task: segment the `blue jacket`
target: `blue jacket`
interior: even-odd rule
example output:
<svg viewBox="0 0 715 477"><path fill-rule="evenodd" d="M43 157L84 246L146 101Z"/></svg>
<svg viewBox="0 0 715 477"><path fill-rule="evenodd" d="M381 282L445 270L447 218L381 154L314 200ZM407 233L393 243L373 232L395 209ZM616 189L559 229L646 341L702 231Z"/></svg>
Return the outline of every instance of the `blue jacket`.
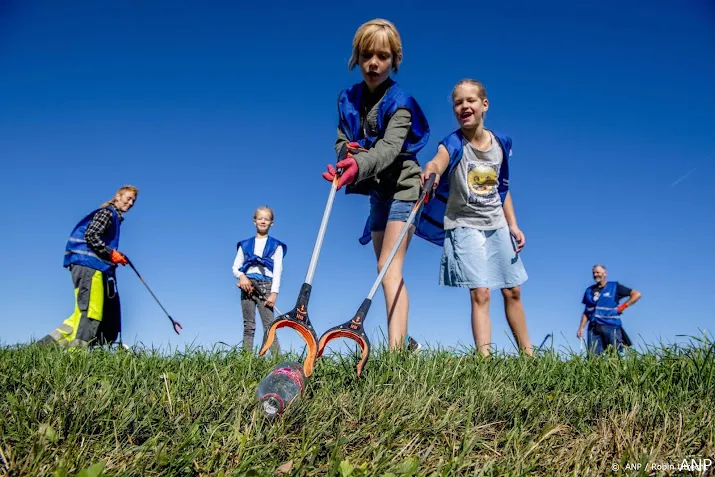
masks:
<svg viewBox="0 0 715 477"><path fill-rule="evenodd" d="M442 175L434 197L424 207L416 225L415 235L442 247L445 235L444 226L444 217L448 199L451 173L462 158L464 149L464 137L461 130L457 130L447 136L440 142L448 151L450 159L447 167ZM511 137L492 131L503 152L503 161L501 165L498 181L498 192L503 203L509 190L509 159L511 155L512 147Z"/></svg>
<svg viewBox="0 0 715 477"><path fill-rule="evenodd" d="M340 93L338 100L339 128L351 142L357 142L364 148L369 149L374 146L377 141L383 138L390 119L398 109L408 109L411 114L411 127L404 142L399 158L403 160L413 160L417 162L417 154L428 142L430 134L429 124L422 110L416 100L402 89L394 80L389 79L392 83L381 99L378 107L377 122L377 135L366 137L361 127L360 107L363 91L366 86L364 82L358 83ZM359 242L364 245L370 242L369 215ZM346 193L359 193L360 188L350 184L346 189Z"/></svg>
<svg viewBox="0 0 715 477"><path fill-rule="evenodd" d="M273 272L274 262L271 258L279 246L283 246L283 256L287 256L287 246L281 241L268 235L265 247L261 256L254 254L255 242L255 236L237 243L237 250L240 247L244 255L244 260L242 266L238 269L244 273L252 266L261 266ZM268 278L262 276L256 278Z"/></svg>
<svg viewBox="0 0 715 477"><path fill-rule="evenodd" d="M116 265L99 257L88 245L85 239L85 232L95 213L102 209L96 209L86 216L74 227L66 244L63 267L68 267L72 264L85 266L106 273L113 273L116 269ZM103 238L108 247L114 250L118 248L120 233L120 222L118 214L114 207L110 206L108 208L112 213L112 222L109 230Z"/></svg>
<svg viewBox="0 0 715 477"><path fill-rule="evenodd" d="M596 300L594 296L594 291L598 288L595 284L587 288L584 294L583 301L586 307L584 312L589 320L589 324L604 324L614 326L623 326L617 310L618 305L617 296L617 288L618 282L608 281L600 293Z"/></svg>

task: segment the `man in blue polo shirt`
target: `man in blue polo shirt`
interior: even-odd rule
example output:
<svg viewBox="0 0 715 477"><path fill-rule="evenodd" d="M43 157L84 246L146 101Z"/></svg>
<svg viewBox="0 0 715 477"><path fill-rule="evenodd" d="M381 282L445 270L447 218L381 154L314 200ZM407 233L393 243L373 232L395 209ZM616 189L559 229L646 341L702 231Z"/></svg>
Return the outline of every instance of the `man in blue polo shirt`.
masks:
<svg viewBox="0 0 715 477"><path fill-rule="evenodd" d="M584 329L588 323L588 332L587 339L588 351L598 355L611 345L620 351L623 345L630 346L630 341L622 327L620 316L624 310L632 305L641 298L641 293L636 290L627 287L615 281L607 281L607 272L605 266L599 264L593 267L593 278L596 283L586 289L582 301L585 306L577 336L579 340L582 339ZM627 301L621 304L618 302L627 297Z"/></svg>

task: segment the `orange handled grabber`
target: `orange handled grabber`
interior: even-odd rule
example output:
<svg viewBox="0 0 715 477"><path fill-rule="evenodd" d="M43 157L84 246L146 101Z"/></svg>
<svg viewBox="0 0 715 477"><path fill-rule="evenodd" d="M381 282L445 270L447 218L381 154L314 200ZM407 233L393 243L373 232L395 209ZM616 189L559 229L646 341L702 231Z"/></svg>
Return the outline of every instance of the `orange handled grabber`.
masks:
<svg viewBox="0 0 715 477"><path fill-rule="evenodd" d="M306 357L303 364L305 377L309 377L313 371L317 348L317 337L308 315L308 305L312 287L311 285L330 214L336 193L338 182L342 168L336 174L332 182L329 196L323 216L305 280L301 287L295 307L290 311L277 317L268 328L264 330L264 338L262 348L258 354L262 356L266 353L275 338L275 333L278 328L288 327L297 331L306 342L308 348Z"/></svg>
<svg viewBox="0 0 715 477"><path fill-rule="evenodd" d="M388 256L384 266L383 266L367 296L351 320L327 330L321 337L318 344L317 357L321 357L328 342L340 338L347 338L356 341L362 350L362 357L357 366L357 375L360 376L363 368L369 357L370 349L370 344L363 325L374 295L389 267L409 228L413 223L418 212L421 208L432 196L436 176L433 172L425 183L419 199L414 205L402 230Z"/></svg>
<svg viewBox="0 0 715 477"><path fill-rule="evenodd" d="M308 347L306 356L303 365L305 377L309 377L313 372L317 346L317 336L308 316L308 311L307 306L309 301L311 289L311 285L306 281L301 287L300 293L294 309L282 315L279 315L264 332L264 340L262 348L259 353L262 356L266 353L275 339L275 334L278 328L288 327L294 329L304 340Z"/></svg>

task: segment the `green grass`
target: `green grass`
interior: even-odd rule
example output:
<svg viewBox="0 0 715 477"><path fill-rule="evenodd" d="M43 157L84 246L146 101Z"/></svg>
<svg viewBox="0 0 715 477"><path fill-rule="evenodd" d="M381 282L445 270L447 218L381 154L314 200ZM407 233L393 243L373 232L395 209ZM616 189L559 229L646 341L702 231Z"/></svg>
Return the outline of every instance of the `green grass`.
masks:
<svg viewBox="0 0 715 477"><path fill-rule="evenodd" d="M0 347L0 475L33 476L112 475L143 476L273 475L380 475L612 475L612 464L680 463L685 458L715 458L715 343L700 339L685 347L662 347L641 355L631 350L624 356L608 355L594 359L545 353L535 358L502 355L486 360L474 354L424 350L418 356L375 351L362 378L355 378L354 356L319 360L303 400L275 422L262 418L254 395L258 383L278 360L250 356L225 348L168 353L95 350L74 352L30 346Z"/></svg>

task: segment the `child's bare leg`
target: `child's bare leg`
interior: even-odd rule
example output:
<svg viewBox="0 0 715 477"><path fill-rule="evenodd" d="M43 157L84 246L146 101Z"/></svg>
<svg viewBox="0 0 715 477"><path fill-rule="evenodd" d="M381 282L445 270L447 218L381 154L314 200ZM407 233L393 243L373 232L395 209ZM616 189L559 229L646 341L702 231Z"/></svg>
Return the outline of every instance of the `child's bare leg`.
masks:
<svg viewBox="0 0 715 477"><path fill-rule="evenodd" d="M405 255L415 227L411 226L396 253L382 281L382 286L386 304L388 324L389 349L402 349L407 331L407 324L409 308L409 302L407 290L402 275L402 271ZM378 274L382 269L390 252L405 224L404 222L394 221L388 221L385 232L373 232L372 237L375 251L378 262Z"/></svg>
<svg viewBox="0 0 715 477"><path fill-rule="evenodd" d="M491 326L489 314L490 298L490 290L487 288L470 289L472 320L472 328L475 344L483 356L487 357L490 355L491 337Z"/></svg>
<svg viewBox="0 0 715 477"><path fill-rule="evenodd" d="M520 349L529 355L533 355L533 348L528 335L528 329L526 323L525 313L521 296L521 290L519 286L511 288L502 289L502 294L504 298L504 304L506 317L509 325Z"/></svg>

